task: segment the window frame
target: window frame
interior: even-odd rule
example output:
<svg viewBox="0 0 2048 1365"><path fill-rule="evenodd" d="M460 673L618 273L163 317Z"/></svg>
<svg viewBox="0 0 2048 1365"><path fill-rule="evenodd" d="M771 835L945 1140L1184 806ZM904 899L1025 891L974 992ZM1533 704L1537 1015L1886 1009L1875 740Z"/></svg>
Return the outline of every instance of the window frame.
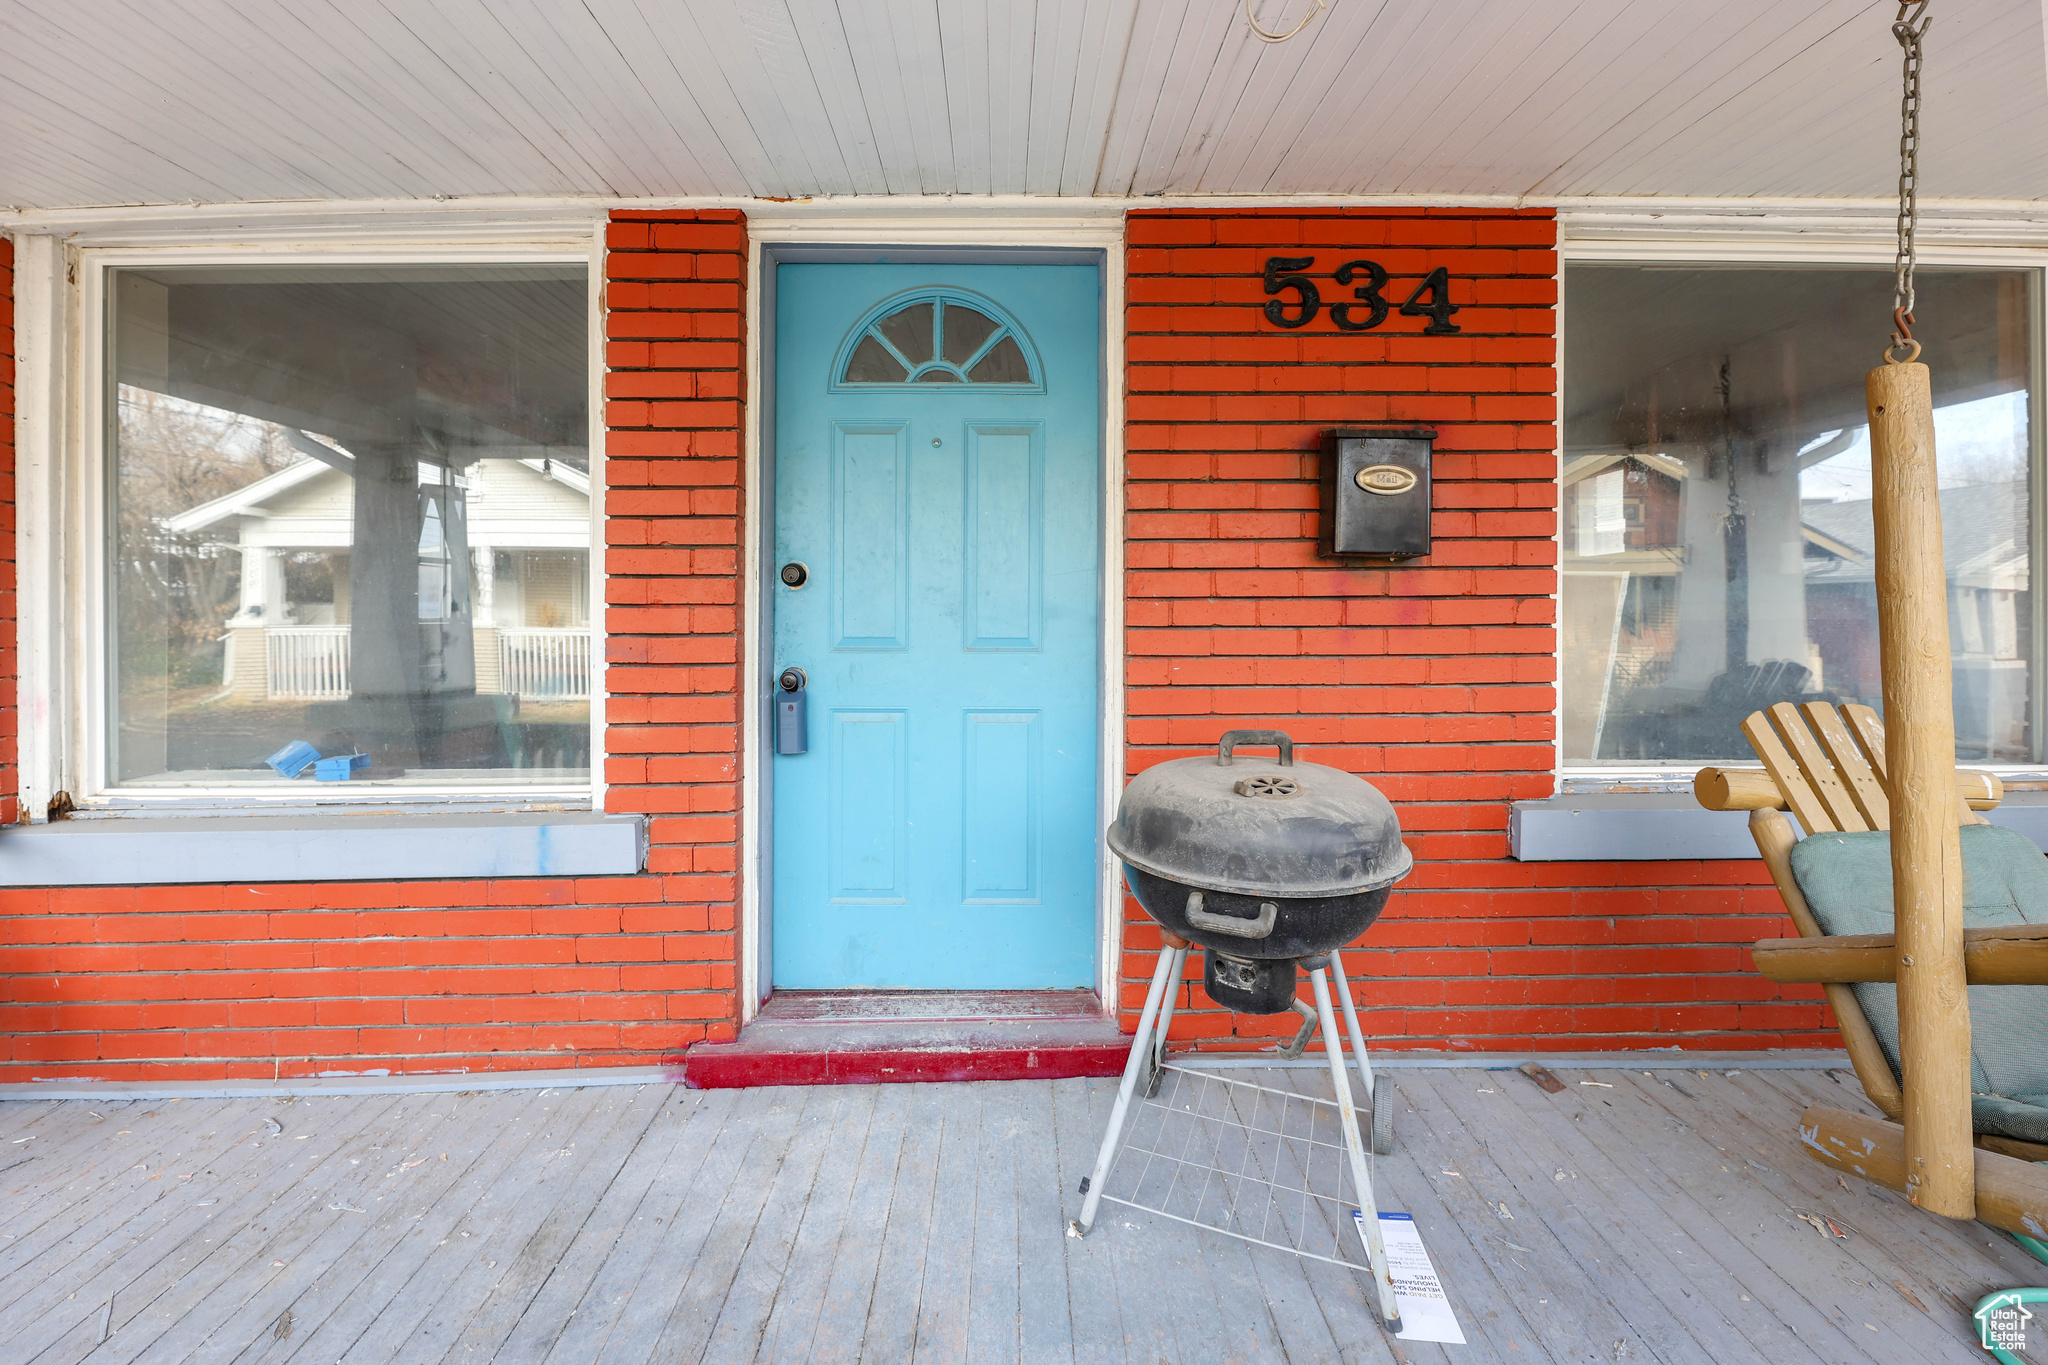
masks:
<svg viewBox="0 0 2048 1365"><path fill-rule="evenodd" d="M36 518L38 494L47 501L48 538L39 545L24 537L21 554L44 561L23 578L42 577L48 590L34 601L24 592L19 613L51 612L49 652L22 649L20 727L46 726L43 742L21 745L21 788L34 820L51 794L67 790L77 815L272 815L297 810L403 805L454 811L603 810L605 682L603 245L593 222L540 240L361 243L339 248L325 243L122 245L72 247L63 284L68 339L51 338L70 419L42 479L25 478L18 497L25 526ZM107 352L111 270L124 267L279 266L573 264L585 269L590 496L589 593L592 640L589 780L569 786L488 782L400 787L297 783L275 787L207 786L161 789L126 788L109 781L111 612L108 594L110 397Z"/></svg>
<svg viewBox="0 0 2048 1365"><path fill-rule="evenodd" d="M1797 267L1892 266L1895 246L1888 229L1883 238L1835 223L1808 236L1790 235L1785 225L1766 222L1762 231L1747 235L1726 230L1681 237L1652 232L1609 239L1565 236L1560 242L1556 323L1558 404L1553 541L1559 592L1564 569L1563 469L1570 380L1565 368L1567 330L1571 325L1565 281L1571 267L1603 264L1626 265ZM1916 256L1922 266L1988 267L2027 272L2029 333L2029 532L2030 582L2048 560L2048 417L2042 406L2048 395L2048 247L1973 245L1922 241ZM1751 758L1693 760L1682 765L1570 766L1563 759L1563 635L1555 626L1557 677L1553 690L1553 776L1557 795L1690 792L1695 773L1703 766L1760 767ZM2033 761L2023 764L1969 764L1971 768L1997 773L2010 791L2048 790L2048 590L2032 587L2028 699ZM1884 336L1874 329L1870 361L1876 366Z"/></svg>

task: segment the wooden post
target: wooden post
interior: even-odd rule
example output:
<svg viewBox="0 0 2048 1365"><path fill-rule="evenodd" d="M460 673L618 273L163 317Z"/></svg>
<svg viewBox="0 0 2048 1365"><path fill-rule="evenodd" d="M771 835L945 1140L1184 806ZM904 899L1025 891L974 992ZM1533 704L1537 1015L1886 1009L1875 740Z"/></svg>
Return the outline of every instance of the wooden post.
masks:
<svg viewBox="0 0 2048 1365"><path fill-rule="evenodd" d="M1970 1081L1970 1023L1966 990L1947 594L1928 367L1917 363L1885 364L1870 372L1866 384L1872 451L1876 586L1890 801L1904 1110L1905 1190L1916 1205L1960 1220L1976 1217Z"/></svg>

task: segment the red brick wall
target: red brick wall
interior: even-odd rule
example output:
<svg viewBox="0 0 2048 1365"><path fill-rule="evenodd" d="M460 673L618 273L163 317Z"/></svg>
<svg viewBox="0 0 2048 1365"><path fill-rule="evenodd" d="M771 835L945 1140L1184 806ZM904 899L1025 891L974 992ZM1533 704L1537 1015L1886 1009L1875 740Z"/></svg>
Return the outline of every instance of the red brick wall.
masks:
<svg viewBox="0 0 2048 1365"><path fill-rule="evenodd" d="M634 1064L677 1057L690 1042L733 1036L735 1001L736 687L745 226L739 213L619 214L609 232L607 537L609 674L608 808L648 814L653 847L646 875L623 878L0 890L0 1077L268 1077L376 1070L429 1071ZM12 515L11 403L0 436L0 504ZM7 682L6 790L12 792L12 630L0 674ZM12 537L8 534L1 613L12 615Z"/></svg>
<svg viewBox="0 0 2048 1365"><path fill-rule="evenodd" d="M1508 802L1551 793L1554 653L1554 230L1544 212L1292 211L1132 214L1129 256L1128 708L1130 769L1212 744L1223 728L1269 724L1290 730L1315 758L1366 774L1396 800L1419 866L1354 959L1373 1036L1440 1048L1831 1045L1818 999L1747 973L1743 945L1784 925L1755 863L1523 864L1505 857ZM607 807L648 816L652 847L646 875L613 879L0 890L0 1077L259 1076L647 1063L734 1033L737 940L738 690L746 237L737 212L614 214L607 258ZM1425 422L1439 429L1434 555L1399 568L1346 568L1314 557L1317 444L1326 426ZM1328 303L1346 297L1327 277L1341 261L1370 255L1395 274L1394 301L1437 263L1450 269L1459 335L1422 337L1423 319L1398 317L1365 335L1271 326L1258 276L1272 254L1313 255ZM0 537L0 795L13 790L12 534ZM1234 1020L1186 987L1174 1032L1219 1048L1264 1042L1255 1021ZM0 292L0 505L12 526L11 288ZM1130 905L1124 1006L1138 1004L1158 938ZM0 285L11 284L11 251L0 240Z"/></svg>
<svg viewBox="0 0 2048 1365"><path fill-rule="evenodd" d="M1835 1046L1816 989L1774 987L1746 969L1746 943L1790 927L1756 863L1521 864L1506 857L1509 802L1552 795L1556 469L1555 226L1549 210L1144 211L1130 215L1128 269L1127 693L1129 770L1201 749L1235 726L1286 728L1314 759L1365 775L1395 802L1417 865L1351 962L1369 1036L1420 1048ZM1423 423L1437 429L1432 555L1394 567L1349 567L1316 557L1318 443L1328 426ZM1370 333L1338 332L1325 315L1297 331L1267 321L1261 272L1272 255L1312 257L1326 306L1351 297L1329 277L1342 262L1368 256L1394 276L1385 292L1397 307L1428 271L1448 268L1460 334L1423 336L1428 319L1395 315ZM1185 985L1172 1033L1216 1047L1261 1045L1295 1021L1231 1016ZM1153 966L1157 930L1128 902L1123 1004L1131 1028Z"/></svg>

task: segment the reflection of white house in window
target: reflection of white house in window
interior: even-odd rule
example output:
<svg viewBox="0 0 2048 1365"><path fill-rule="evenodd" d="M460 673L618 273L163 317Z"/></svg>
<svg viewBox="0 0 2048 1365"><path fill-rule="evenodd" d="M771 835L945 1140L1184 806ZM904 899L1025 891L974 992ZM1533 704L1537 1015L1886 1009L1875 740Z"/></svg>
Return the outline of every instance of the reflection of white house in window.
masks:
<svg viewBox="0 0 2048 1365"><path fill-rule="evenodd" d="M2023 482L1993 482L1940 489L1958 751L1964 758L2005 762L2025 753L2030 630L2027 489ZM1824 663L1826 686L1832 691L1865 698L1881 696L1875 609L1874 539L1869 499L1803 501L1804 561L1810 633Z"/></svg>
<svg viewBox="0 0 2048 1365"><path fill-rule="evenodd" d="M233 536L242 556L240 602L227 624L222 692L240 700L337 699L349 696L350 572L354 487L347 454L323 444L314 455L233 492L166 519L164 528L179 535ZM590 692L590 609L588 589L589 479L586 473L557 459L488 459L478 460L462 478L473 593L476 692L544 701L584 700ZM454 581L438 516L424 517L420 548L420 620L442 620ZM422 482L430 485L442 475L436 466L421 465Z"/></svg>

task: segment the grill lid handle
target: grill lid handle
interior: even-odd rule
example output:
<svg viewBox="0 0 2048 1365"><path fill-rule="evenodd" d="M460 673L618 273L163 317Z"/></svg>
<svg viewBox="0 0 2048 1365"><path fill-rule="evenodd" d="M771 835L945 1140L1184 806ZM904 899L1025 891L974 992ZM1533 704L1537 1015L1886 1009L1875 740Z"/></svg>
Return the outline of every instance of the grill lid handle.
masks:
<svg viewBox="0 0 2048 1365"><path fill-rule="evenodd" d="M1282 731L1241 729L1226 732L1221 738L1218 749L1217 766L1232 766L1233 748L1238 745L1275 746L1279 751L1279 766L1285 767L1293 765L1293 744L1290 736Z"/></svg>

